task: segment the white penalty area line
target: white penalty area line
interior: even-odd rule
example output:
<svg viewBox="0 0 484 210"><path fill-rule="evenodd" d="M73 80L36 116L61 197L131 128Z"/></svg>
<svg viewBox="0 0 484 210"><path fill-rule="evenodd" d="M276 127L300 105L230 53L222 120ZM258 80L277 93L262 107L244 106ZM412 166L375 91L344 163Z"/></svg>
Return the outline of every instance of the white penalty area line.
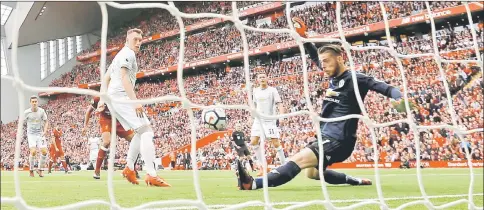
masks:
<svg viewBox="0 0 484 210"><path fill-rule="evenodd" d="M359 199L337 200L331 200L331 203L352 203L356 202L375 201L379 201L379 199L377 198L370 198L368 199ZM384 198L385 201L408 200L414 200L423 199L423 197L421 196L409 196L407 197L398 197ZM446 195L426 196L430 199L451 198L455 198L466 197L469 195L467 194L456 194L454 195ZM159 208L162 210L177 210L196 209L196 207L190 206L183 206L179 207L171 207ZM276 203L271 203L272 206L287 205L295 205L305 203L307 202L274 202ZM208 205L207 207L211 209L216 209L225 208L236 205L238 204L234 204L230 205L228 204L223 204L219 205ZM249 204L245 207L254 206L264 206L261 204ZM473 194L473 196L483 196L484 194L482 193L476 193L478 194Z"/></svg>

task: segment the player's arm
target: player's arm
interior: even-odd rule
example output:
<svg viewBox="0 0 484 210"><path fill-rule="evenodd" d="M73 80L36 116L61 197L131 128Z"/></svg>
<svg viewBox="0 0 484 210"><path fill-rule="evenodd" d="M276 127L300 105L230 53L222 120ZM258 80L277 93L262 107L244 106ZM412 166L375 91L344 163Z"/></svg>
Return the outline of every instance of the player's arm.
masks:
<svg viewBox="0 0 484 210"><path fill-rule="evenodd" d="M400 100L403 96L399 89L392 86L382 81L378 80L373 77L362 74L357 74L358 85L360 85L385 96L391 98L395 100Z"/></svg>
<svg viewBox="0 0 484 210"><path fill-rule="evenodd" d="M86 134L87 128L89 124L90 118L92 114L93 110L94 112L94 107L92 106L88 106L88 107L85 114L84 121L84 126L82 130L82 135L85 136Z"/></svg>
<svg viewBox="0 0 484 210"><path fill-rule="evenodd" d="M135 94L133 85L132 85L128 75L129 68L128 70L126 67L122 67L120 73L121 71L121 78L122 84L125 90L128 97L132 100L136 100L136 94Z"/></svg>
<svg viewBox="0 0 484 210"><path fill-rule="evenodd" d="M312 61L318 68L322 70L321 63L318 55L317 48L314 43L308 42L307 42L303 44L304 47L308 53ZM298 17L293 17L295 18L292 18L293 25L296 31L300 36L305 38L307 37L306 32L307 32L307 28L305 24L302 19Z"/></svg>
<svg viewBox="0 0 484 210"><path fill-rule="evenodd" d="M127 95L131 100L135 100L137 99L136 95L134 91L134 87L129 78L128 74L129 68L122 66L120 72L122 84L125 90ZM138 104L136 107L136 112L137 116L141 118L144 116L143 112L143 108L141 104Z"/></svg>

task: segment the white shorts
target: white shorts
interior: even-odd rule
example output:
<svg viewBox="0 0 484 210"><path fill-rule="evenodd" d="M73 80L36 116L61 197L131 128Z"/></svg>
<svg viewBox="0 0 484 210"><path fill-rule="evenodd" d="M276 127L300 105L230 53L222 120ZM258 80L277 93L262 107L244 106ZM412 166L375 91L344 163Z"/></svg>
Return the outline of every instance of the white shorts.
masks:
<svg viewBox="0 0 484 210"><path fill-rule="evenodd" d="M136 113L135 104L117 103L112 103L113 108L114 110L117 114L117 119L126 131L131 129L135 130L145 125L150 125L150 122L145 113L142 119L138 117ZM124 99L129 100L129 97L125 96L113 96L115 97Z"/></svg>
<svg viewBox="0 0 484 210"><path fill-rule="evenodd" d="M96 161L97 159L98 151L100 150L90 150L89 159L89 161Z"/></svg>
<svg viewBox="0 0 484 210"><path fill-rule="evenodd" d="M276 124L276 121L262 121L262 125L264 130L264 134L265 138L278 139L280 138L280 135L279 130ZM256 120L255 119L251 129L251 137L261 137L261 132L260 121Z"/></svg>
<svg viewBox="0 0 484 210"><path fill-rule="evenodd" d="M46 148L47 146L45 139L45 138L40 135L37 135L27 134L27 136L29 148L36 148L34 147L42 148Z"/></svg>

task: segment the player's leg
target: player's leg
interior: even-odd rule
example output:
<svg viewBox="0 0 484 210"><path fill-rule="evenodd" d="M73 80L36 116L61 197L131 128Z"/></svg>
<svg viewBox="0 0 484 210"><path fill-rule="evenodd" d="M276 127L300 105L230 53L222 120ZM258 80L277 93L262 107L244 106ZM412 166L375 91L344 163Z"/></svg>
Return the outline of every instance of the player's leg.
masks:
<svg viewBox="0 0 484 210"><path fill-rule="evenodd" d="M252 171L254 171L255 167L254 169L254 165L251 156L250 158L250 153L249 149L248 149L246 144L244 143L243 147L241 147L241 148L246 159L249 163Z"/></svg>
<svg viewBox="0 0 484 210"><path fill-rule="evenodd" d="M132 137L137 138L139 137L140 141L139 149L141 154L142 159L145 163L146 177L145 181L148 185L161 187L166 186L171 186L156 174L155 165L155 148L153 140L154 140L154 134L147 116L143 112L142 116L138 116L138 115L133 105L129 104L113 103L112 106L114 110L118 113L118 120L124 129L128 130L133 129L138 137ZM137 185L136 174L133 170L131 170L127 167L126 167L128 181Z"/></svg>
<svg viewBox="0 0 484 210"><path fill-rule="evenodd" d="M155 160L155 148L153 140L154 136L151 126L147 125L144 125L137 130L140 135L141 142L140 143L140 149L141 157L145 164L146 177L145 182L149 185L164 187L171 186L167 183L157 175L155 165L156 167Z"/></svg>
<svg viewBox="0 0 484 210"><path fill-rule="evenodd" d="M119 124L118 123L117 132L118 136L125 139L130 142L129 148L127 156L127 163L126 167L133 171L135 171L137 180L139 176L135 166L139 156L140 150L140 140L139 135L135 135L134 131L132 130L127 131ZM128 175L123 172L123 176L127 176Z"/></svg>
<svg viewBox="0 0 484 210"><path fill-rule="evenodd" d="M34 177L34 170L37 152L37 140L36 136L28 134L27 137L29 148L30 153L29 154L29 165L30 177Z"/></svg>
<svg viewBox="0 0 484 210"><path fill-rule="evenodd" d="M272 145L274 146L277 152L277 155L282 165L283 164L286 162L286 158L281 144L279 139L277 138L271 138Z"/></svg>
<svg viewBox="0 0 484 210"><path fill-rule="evenodd" d="M55 148L51 145L49 149L49 155L50 159L49 157L48 170L49 175L51 172L52 167L56 158Z"/></svg>
<svg viewBox="0 0 484 210"><path fill-rule="evenodd" d="M40 148L40 153L41 151L39 164L37 172L39 176L39 177L43 177L43 170L46 166L47 158L47 145L45 141L44 137L38 136L37 141L37 147Z"/></svg>
<svg viewBox="0 0 484 210"><path fill-rule="evenodd" d="M29 150L30 150L29 159L29 165L30 177L34 177L34 173L35 159L37 152L37 148L35 147L30 147Z"/></svg>
<svg viewBox="0 0 484 210"><path fill-rule="evenodd" d="M97 155L94 173L93 178L98 179L100 178L100 175L101 167L103 163L105 158L108 151L108 148L103 146L105 143L106 142L110 142L111 135L110 132L105 132L105 131L101 133L102 142L103 142L99 147L98 153Z"/></svg>
<svg viewBox="0 0 484 210"><path fill-rule="evenodd" d="M256 162L262 172L263 164L263 160L262 149L264 148L261 148L259 142L262 131L261 133L260 123L259 122L255 120L251 128L251 138L250 145L254 151L256 159L257 159Z"/></svg>
<svg viewBox="0 0 484 210"><path fill-rule="evenodd" d="M63 168L64 168L65 173L67 174L71 173L68 168L67 165L65 158L65 155L62 148L57 148L60 150L56 152L56 157L59 157L60 160Z"/></svg>
<svg viewBox="0 0 484 210"><path fill-rule="evenodd" d="M100 173L102 164L106 156L109 147L111 135L111 118L101 114L99 118L99 122L102 141L102 143L100 144L96 160L94 173L93 178L96 179L100 179Z"/></svg>
<svg viewBox="0 0 484 210"><path fill-rule="evenodd" d="M285 163L286 162L286 158L281 144L279 138L280 140L280 133L278 128L276 122L266 122L268 123L264 123L264 128L267 139L269 139L274 147L276 148L277 154L278 157L281 163L281 165Z"/></svg>
<svg viewBox="0 0 484 210"><path fill-rule="evenodd" d="M319 150L318 141L314 141L305 148L292 157L289 158L289 161L270 172L267 176L268 180L268 187L276 187L284 184L293 179L296 175L300 173L302 169L313 167L317 167L319 162ZM323 171L328 166L335 162L341 162L351 155L354 145L346 145L342 142L324 138L323 141L324 156L323 160ZM243 190L249 190L262 188L263 186L262 178L253 179L246 171L239 172L239 178L242 185L240 189Z"/></svg>
<svg viewBox="0 0 484 210"><path fill-rule="evenodd" d="M280 166L267 174L268 182L268 187L276 187L286 183L291 180L300 173L302 169L313 167L317 166L318 160L316 156L313 151L308 148L304 148L294 156L290 158L286 163ZM239 179L242 184L240 188L242 190L252 190L262 188L263 186L262 177L254 179L240 166L240 163L238 163Z"/></svg>
<svg viewBox="0 0 484 210"><path fill-rule="evenodd" d="M361 185L370 185L372 184L371 180L363 178L356 178L345 174L340 172L337 172L333 170L326 169L323 173L324 179L326 183L336 185L340 184ZM311 179L318 180L320 180L319 172L320 171L315 168L307 168L306 171L306 176Z"/></svg>

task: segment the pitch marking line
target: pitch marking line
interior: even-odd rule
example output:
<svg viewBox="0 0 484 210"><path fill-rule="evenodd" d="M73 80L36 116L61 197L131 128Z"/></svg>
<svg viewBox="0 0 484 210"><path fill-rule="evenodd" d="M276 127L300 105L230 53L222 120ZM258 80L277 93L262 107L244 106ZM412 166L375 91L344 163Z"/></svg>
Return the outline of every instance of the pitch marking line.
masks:
<svg viewBox="0 0 484 210"><path fill-rule="evenodd" d="M331 203L352 203L356 202L373 201L379 201L379 199L377 198L370 198L368 199L359 199L337 200L331 200ZM385 201L408 200L414 200L423 199L423 197L419 196L409 196L407 197L398 197L384 198ZM455 195L446 195L426 196L430 199L451 198L455 198L466 197L469 195L467 194L457 194ZM169 210L167 209L174 210L196 209L196 207L188 206L183 206L179 207L172 207L160 208L163 210ZM272 206L285 205L295 205L304 203L306 202L274 202L276 203L271 203ZM213 208L217 209L218 208L226 208L236 204L222 204L220 205L208 205L207 207L211 209ZM482 193L476 193L478 194L473 194L473 196L483 196L484 194ZM262 206L261 204L259 205L250 205L250 204L247 206Z"/></svg>

